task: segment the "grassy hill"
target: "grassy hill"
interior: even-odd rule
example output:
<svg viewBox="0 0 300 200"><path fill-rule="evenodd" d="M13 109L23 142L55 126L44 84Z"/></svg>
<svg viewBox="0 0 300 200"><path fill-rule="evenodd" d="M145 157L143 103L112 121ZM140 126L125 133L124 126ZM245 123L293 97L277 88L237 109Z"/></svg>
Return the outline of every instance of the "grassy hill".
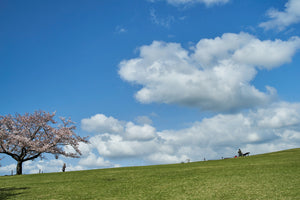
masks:
<svg viewBox="0 0 300 200"><path fill-rule="evenodd" d="M240 158L182 164L118 168L71 172L0 177L0 199L92 199L175 199L234 199L238 200L255 199L282 200L291 200L300 199L300 148L266 154Z"/></svg>

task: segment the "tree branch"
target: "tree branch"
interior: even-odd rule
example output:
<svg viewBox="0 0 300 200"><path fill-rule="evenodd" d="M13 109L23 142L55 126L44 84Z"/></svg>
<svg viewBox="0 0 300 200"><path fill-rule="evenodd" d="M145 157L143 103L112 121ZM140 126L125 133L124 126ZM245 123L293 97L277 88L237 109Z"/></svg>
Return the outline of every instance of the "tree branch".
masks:
<svg viewBox="0 0 300 200"><path fill-rule="evenodd" d="M42 154L40 153L39 153L34 156L27 158L23 160L24 162L29 160L33 160L37 158Z"/></svg>
<svg viewBox="0 0 300 200"><path fill-rule="evenodd" d="M3 150L3 152L0 152L1 153L2 153L6 154L10 156L17 161L20 160L20 157L16 154L11 153L6 151L6 150L3 149L2 144L1 147Z"/></svg>
<svg viewBox="0 0 300 200"><path fill-rule="evenodd" d="M39 132L42 127L40 126L39 126L36 131L32 134L31 139L32 140L33 140L38 132Z"/></svg>

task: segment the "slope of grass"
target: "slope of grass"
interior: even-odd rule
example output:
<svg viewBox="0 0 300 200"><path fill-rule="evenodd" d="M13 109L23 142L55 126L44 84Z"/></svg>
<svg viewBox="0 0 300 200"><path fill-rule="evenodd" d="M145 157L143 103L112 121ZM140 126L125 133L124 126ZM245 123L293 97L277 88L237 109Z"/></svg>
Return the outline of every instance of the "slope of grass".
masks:
<svg viewBox="0 0 300 200"><path fill-rule="evenodd" d="M300 149L293 149L284 151L248 157L222 160L168 165L106 169L72 172L0 177L0 199L113 199L203 199L207 200L212 199L229 199L244 200L249 199L291 200L300 199Z"/></svg>

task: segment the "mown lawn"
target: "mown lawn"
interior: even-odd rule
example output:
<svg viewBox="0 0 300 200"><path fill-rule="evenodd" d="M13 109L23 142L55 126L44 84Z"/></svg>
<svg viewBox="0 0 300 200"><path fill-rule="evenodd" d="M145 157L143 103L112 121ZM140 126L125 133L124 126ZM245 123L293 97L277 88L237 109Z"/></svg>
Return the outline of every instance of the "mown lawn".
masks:
<svg viewBox="0 0 300 200"><path fill-rule="evenodd" d="M197 162L185 164L164 165L140 167L133 167L95 170L72 172L14 176L0 177L0 199L92 199L151 199L155 200L160 199L200 199L207 200L212 199L255 200L259 199L278 200L295 200L300 199L300 148L278 152L241 158L237 158L213 161Z"/></svg>

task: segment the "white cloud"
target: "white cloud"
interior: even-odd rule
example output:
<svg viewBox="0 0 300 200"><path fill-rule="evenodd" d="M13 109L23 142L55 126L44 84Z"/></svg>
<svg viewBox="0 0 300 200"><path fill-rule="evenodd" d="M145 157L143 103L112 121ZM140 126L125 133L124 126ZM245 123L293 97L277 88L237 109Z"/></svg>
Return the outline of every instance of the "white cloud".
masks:
<svg viewBox="0 0 300 200"><path fill-rule="evenodd" d="M116 133L115 132L96 135L90 138L90 148L85 148L92 152L80 160L79 164L83 166L115 166L110 160L130 160L135 159L140 160L140 163L154 164L173 163L183 162L190 158L193 161L207 159L217 159L223 157L232 157L237 153L238 147L245 151L249 151L253 154L263 153L267 152L299 147L300 143L300 104L294 103L278 102L280 103L274 103L266 107L239 114L220 114L195 122L189 127L179 130L168 130L158 131L153 127L149 125L139 126L131 122L127 122L123 131ZM132 130L133 134L131 138L127 136ZM149 136L146 141L142 136ZM139 133L141 135L134 135Z"/></svg>
<svg viewBox="0 0 300 200"><path fill-rule="evenodd" d="M1 166L0 169L0 174L11 175L11 172L12 170L14 175L16 171L16 164L9 164L11 165Z"/></svg>
<svg viewBox="0 0 300 200"><path fill-rule="evenodd" d="M25 174L27 172L31 174L33 173L46 172L52 171L53 172L61 172L63 167L64 161L59 159L54 159L50 160L38 160L37 162L31 161L24 162L24 166L23 166Z"/></svg>
<svg viewBox="0 0 300 200"><path fill-rule="evenodd" d="M122 26L118 26L120 25L116 26L115 31L115 32L119 34L126 33L128 30Z"/></svg>
<svg viewBox="0 0 300 200"><path fill-rule="evenodd" d="M66 161L59 159L49 159L51 160L45 159L41 160L37 159L33 161L32 160L24 162L23 165L23 174L32 174L45 173L58 172L62 172L62 168L64 163L66 163L66 171L75 171L84 170L88 169L88 168L82 165L74 165L68 162L71 160L66 160ZM10 164L5 166L1 166L0 169L0 174L3 175L11 175L11 171L13 171L13 174L16 174L16 162L13 163L15 164Z"/></svg>
<svg viewBox="0 0 300 200"><path fill-rule="evenodd" d="M287 147L292 148L298 147L300 143L300 104L277 103L265 108L243 114L236 114L226 115L220 114L213 117L204 119L200 122L196 122L190 127L186 129L173 131L168 130L160 132L159 136L168 143L180 147L185 146L194 150L183 151L187 156L193 159L201 155L192 153L195 152L200 152L210 157L222 156L223 155L228 156L236 151L238 147L256 154L259 153L268 152L269 150L268 146L272 146L272 150L281 150ZM265 124L265 122L270 120L272 124ZM261 147L255 150L255 146ZM251 149L247 148L251 145Z"/></svg>
<svg viewBox="0 0 300 200"><path fill-rule="evenodd" d="M279 11L275 9L271 9L267 12L267 16L271 19L270 20L262 23L259 26L267 30L272 29L277 29L280 31L284 30L287 27L293 24L298 23L300 22L300 1L298 0L290 0L285 4L285 8L284 11Z"/></svg>
<svg viewBox="0 0 300 200"><path fill-rule="evenodd" d="M189 5L197 3L202 3L206 5L207 6L209 6L223 4L227 3L231 0L166 0L166 2L172 5L176 6L185 5ZM158 1L160 0L148 0L152 2Z"/></svg>
<svg viewBox="0 0 300 200"><path fill-rule="evenodd" d="M29 161L24 163L24 173L39 173L39 170L46 172L60 172L64 162L66 162L68 171L108 167L118 167L125 163L125 165L131 165L133 160L142 165L147 164L155 164L178 163L188 160L195 161L206 159L219 159L222 157L232 157L237 154L237 150L240 148L244 151L250 151L252 155L256 154L293 148L298 148L300 144L300 103L295 103L277 102L266 107L235 114L219 114L209 118L205 118L201 121L197 121L186 128L178 130L166 130L158 131L152 126L146 124L142 126L134 124L133 122L127 122L119 132L115 132L112 128L110 132L97 134L97 129L94 136L89 139L89 144L80 145L80 149L83 153L77 165L70 164L69 161L57 160L49 160ZM10 174L11 169L15 171L15 164L7 166L0 167L0 173L5 174Z"/></svg>
<svg viewBox="0 0 300 200"><path fill-rule="evenodd" d="M156 137L156 132L155 128L150 125L146 124L142 125L144 126L135 125L134 123L130 122L126 124L126 128L125 135L126 139L131 140L140 140L138 141L145 140L150 140Z"/></svg>
<svg viewBox="0 0 300 200"><path fill-rule="evenodd" d="M280 105L276 104L273 107L265 109L261 109L256 113L256 117L258 120L258 124L260 127L271 128L276 128L293 126L299 124L300 120L299 108L299 104L295 104L281 103Z"/></svg>
<svg viewBox="0 0 300 200"><path fill-rule="evenodd" d="M106 161L101 157L97 157L94 153L90 152L88 156L81 159L78 164L82 166L90 167L94 168L95 167L101 168L99 167L109 167L113 166L111 162L107 161Z"/></svg>
<svg viewBox="0 0 300 200"><path fill-rule="evenodd" d="M90 118L86 119L82 119L81 124L81 128L86 131L98 133L113 132L118 132L122 131L123 127L120 121L112 117L106 117L106 116L102 114L99 114L95 115Z"/></svg>
<svg viewBox="0 0 300 200"><path fill-rule="evenodd" d="M163 17L158 17L155 10L154 9L150 9L150 13L151 21L155 24L166 28L170 28L170 25L175 22L175 18L174 17L169 15L169 16L162 18Z"/></svg>
<svg viewBox="0 0 300 200"><path fill-rule="evenodd" d="M240 65L255 66L262 68L271 69L279 66L285 63L290 62L293 55L295 54L296 50L300 48L300 41L299 37L292 37L287 41L283 41L278 39L274 41L268 40L262 41L249 34L245 33L236 34L230 33L225 33L221 37L217 37L213 39L203 39L199 41L195 49L194 58L201 66L206 67L212 67L216 65L221 61L230 59L232 61Z"/></svg>
<svg viewBox="0 0 300 200"><path fill-rule="evenodd" d="M138 140L127 140L123 132L118 135L108 134L97 135L91 138L90 141L92 147L97 150L99 154L105 157L112 158L123 158L127 157L128 158L142 155L147 154L152 151L153 148L156 148L156 143L154 139L150 141Z"/></svg>
<svg viewBox="0 0 300 200"><path fill-rule="evenodd" d="M266 86L266 92L260 91L250 84L257 74L257 69L271 69L291 61L292 57L300 46L300 38L294 37L287 41L276 40L274 41L268 40L262 41L249 34L243 33L238 34L226 33L221 37L217 37L213 39L202 39L189 51L183 48L177 43L169 43L154 41L151 45L147 45L140 47L140 57L120 62L119 74L124 80L144 86L135 94L136 99L143 103L150 103L154 102L172 104L176 104L197 107L207 110L220 111L233 111L245 108L249 108L270 103L276 96L276 90L270 86Z"/></svg>
<svg viewBox="0 0 300 200"><path fill-rule="evenodd" d="M161 152L153 154L152 154L148 156L147 160L154 164L163 164L176 163L185 162L188 158L187 156L183 155L179 156L166 154L164 153L159 153Z"/></svg>
<svg viewBox="0 0 300 200"><path fill-rule="evenodd" d="M151 125L153 123L151 119L147 116L138 116L135 120L137 123L142 124L147 124Z"/></svg>
<svg viewBox="0 0 300 200"><path fill-rule="evenodd" d="M65 161L64 161L60 159L53 159L51 160L42 160L28 161L23 163L23 174L34 174L41 173L58 172L62 172L62 168ZM66 171L75 171L82 170L87 169L83 167L78 165L76 166L71 165L73 164L66 163Z"/></svg>

